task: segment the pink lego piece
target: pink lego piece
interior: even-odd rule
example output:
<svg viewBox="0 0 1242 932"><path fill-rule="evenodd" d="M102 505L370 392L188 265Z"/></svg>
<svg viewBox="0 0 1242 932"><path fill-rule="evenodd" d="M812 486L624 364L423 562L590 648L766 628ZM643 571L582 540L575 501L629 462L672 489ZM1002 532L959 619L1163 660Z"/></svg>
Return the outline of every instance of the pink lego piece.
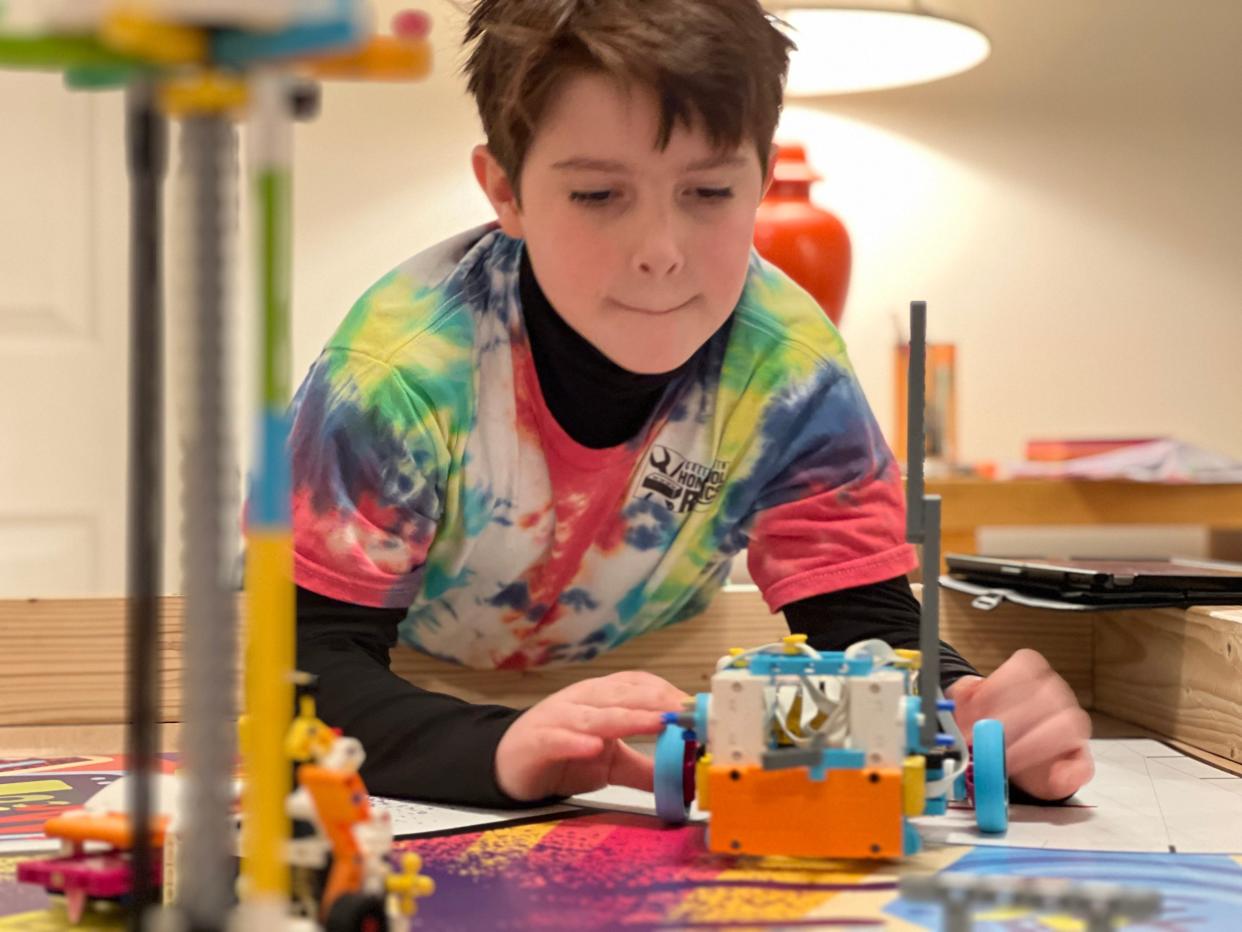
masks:
<svg viewBox="0 0 1242 932"><path fill-rule="evenodd" d="M429 35L431 28L431 21L429 16L421 11L411 9L398 12L392 19L392 29L394 34L401 38L416 39L422 39Z"/></svg>
<svg viewBox="0 0 1242 932"><path fill-rule="evenodd" d="M86 852L48 859L33 859L19 863L17 867L17 881L41 886L50 893L62 894L66 897L70 921L75 923L80 919L87 901L93 899L119 900L129 895L132 889L132 870L129 856L118 850L97 852ZM158 886L162 881L162 862L157 858L152 866L152 882Z"/></svg>

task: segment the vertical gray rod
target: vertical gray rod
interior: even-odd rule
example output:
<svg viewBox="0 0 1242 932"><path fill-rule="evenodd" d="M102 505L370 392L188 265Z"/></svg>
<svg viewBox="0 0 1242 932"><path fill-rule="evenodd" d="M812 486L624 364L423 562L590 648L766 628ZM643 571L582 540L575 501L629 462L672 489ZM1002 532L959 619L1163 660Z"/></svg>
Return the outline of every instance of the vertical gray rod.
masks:
<svg viewBox="0 0 1242 932"><path fill-rule="evenodd" d="M907 540L922 547L923 596L921 606L920 642L921 666L919 676L920 708L923 718L919 737L926 748L934 749L938 727L937 703L940 678L939 611L940 521L940 497L924 495L925 408L926 302L913 301L910 307L910 335L908 369L907 468Z"/></svg>
<svg viewBox="0 0 1242 932"><path fill-rule="evenodd" d="M920 635L921 664L920 673L920 710L923 716L920 736L925 748L934 749L936 737L939 731L937 708L938 693L940 682L939 592L941 501L939 496L931 495L922 498L924 533L922 548L922 593Z"/></svg>
<svg viewBox="0 0 1242 932"><path fill-rule="evenodd" d="M921 543L925 532L921 504L924 493L925 413L926 302L915 301L910 304L910 330L907 391L908 408L907 423L907 539L912 543Z"/></svg>
<svg viewBox="0 0 1242 932"><path fill-rule="evenodd" d="M162 585L163 494L163 350L162 187L167 164L167 123L154 103L154 88L144 79L128 86L126 104L126 144L130 191L130 335L127 519L127 767L131 776L129 803L133 827L132 898L127 928L141 932L145 913L156 901L151 840L152 806L151 779L158 751L159 667L159 626L158 603Z"/></svg>
<svg viewBox="0 0 1242 932"><path fill-rule="evenodd" d="M184 789L185 823L181 838L178 894L185 918L194 932L220 932L225 926L233 899L231 859L234 848L230 818L232 772L236 750L234 696L236 526L238 504L232 428L228 414L229 251L235 219L236 132L226 115L187 118L182 133L187 201L184 247L187 252L187 336L183 364L190 375L183 440L185 655L183 751L187 781Z"/></svg>

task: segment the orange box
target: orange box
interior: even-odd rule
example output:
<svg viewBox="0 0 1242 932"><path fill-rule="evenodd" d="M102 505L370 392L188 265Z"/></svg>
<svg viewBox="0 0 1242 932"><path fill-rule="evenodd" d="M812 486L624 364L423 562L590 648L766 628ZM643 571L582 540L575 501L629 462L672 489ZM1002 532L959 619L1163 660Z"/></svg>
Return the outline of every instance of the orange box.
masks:
<svg viewBox="0 0 1242 932"><path fill-rule="evenodd" d="M805 767L768 771L756 766L738 768L712 767L707 780L711 809L708 848L718 853L824 858L886 859L903 857L903 812L902 777L900 769L829 770L822 781L813 781Z"/></svg>

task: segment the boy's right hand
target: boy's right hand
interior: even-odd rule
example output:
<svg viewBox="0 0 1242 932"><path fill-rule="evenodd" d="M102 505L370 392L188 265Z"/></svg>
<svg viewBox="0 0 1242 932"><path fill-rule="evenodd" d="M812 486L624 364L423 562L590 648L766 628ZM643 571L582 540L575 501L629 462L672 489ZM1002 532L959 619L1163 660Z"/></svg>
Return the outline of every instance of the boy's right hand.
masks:
<svg viewBox="0 0 1242 932"><path fill-rule="evenodd" d="M656 675L636 672L622 672L578 682L549 696L518 717L502 737L495 754L495 776L500 789L516 801L532 801L551 796L568 796L618 784L645 790L652 790L653 760L627 746L621 739L643 735L655 736L663 729L662 714L680 709L690 696Z"/></svg>

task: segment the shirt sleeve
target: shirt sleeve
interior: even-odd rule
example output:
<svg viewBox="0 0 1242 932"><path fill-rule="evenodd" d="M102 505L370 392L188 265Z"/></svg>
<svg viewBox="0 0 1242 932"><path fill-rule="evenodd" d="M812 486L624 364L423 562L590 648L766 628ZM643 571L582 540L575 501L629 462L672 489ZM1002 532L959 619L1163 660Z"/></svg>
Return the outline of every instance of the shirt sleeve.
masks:
<svg viewBox="0 0 1242 932"><path fill-rule="evenodd" d="M299 669L317 676L317 706L324 721L361 741L367 754L360 773L370 791L378 795L490 807L510 807L540 804L520 803L507 796L495 782L494 754L502 736L521 712L501 706L471 704L453 697L421 689L391 672L389 651L395 644L403 611L346 604L300 588L297 592L297 654Z"/></svg>
<svg viewBox="0 0 1242 932"><path fill-rule="evenodd" d="M293 522L295 577L298 586L344 602L379 608L406 608L412 603L420 585L422 568L441 516L448 455L430 407L397 371L382 363L346 350L327 350L314 365L295 398L290 446L293 490Z"/></svg>
<svg viewBox="0 0 1242 932"><path fill-rule="evenodd" d="M905 505L899 470L852 371L843 363L823 362L806 382L769 401L762 425L771 454L768 475L759 494L750 536L748 568L771 610L811 596L878 582L909 572L917 563L913 549L905 540Z"/></svg>

